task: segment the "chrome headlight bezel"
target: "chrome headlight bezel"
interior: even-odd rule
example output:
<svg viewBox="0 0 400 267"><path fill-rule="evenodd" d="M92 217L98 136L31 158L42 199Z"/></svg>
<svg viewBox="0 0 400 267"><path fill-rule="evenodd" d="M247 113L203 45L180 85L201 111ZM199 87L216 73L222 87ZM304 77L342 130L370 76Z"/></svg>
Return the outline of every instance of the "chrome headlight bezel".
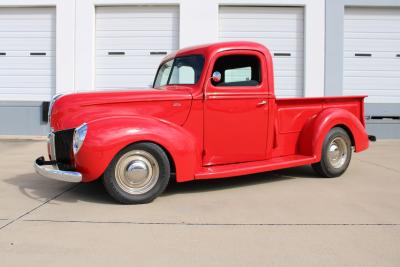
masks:
<svg viewBox="0 0 400 267"><path fill-rule="evenodd" d="M88 127L87 123L84 123L78 127L74 130L72 146L74 154L76 155L79 151L82 146L87 134L88 128Z"/></svg>

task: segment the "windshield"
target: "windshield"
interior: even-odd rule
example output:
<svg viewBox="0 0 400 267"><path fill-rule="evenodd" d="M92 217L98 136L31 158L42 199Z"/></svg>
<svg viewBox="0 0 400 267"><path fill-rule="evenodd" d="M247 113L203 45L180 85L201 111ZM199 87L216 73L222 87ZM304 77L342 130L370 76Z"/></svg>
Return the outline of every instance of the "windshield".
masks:
<svg viewBox="0 0 400 267"><path fill-rule="evenodd" d="M204 58L200 55L193 55L189 56L178 57L165 62L159 68L152 88L158 88L165 85L193 84L196 84L200 77L204 63Z"/></svg>

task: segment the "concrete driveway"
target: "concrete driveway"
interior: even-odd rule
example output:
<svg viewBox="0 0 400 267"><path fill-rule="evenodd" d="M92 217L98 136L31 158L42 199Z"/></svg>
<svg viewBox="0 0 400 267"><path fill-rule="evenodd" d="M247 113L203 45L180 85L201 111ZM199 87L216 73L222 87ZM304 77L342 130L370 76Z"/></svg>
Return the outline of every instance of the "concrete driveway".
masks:
<svg viewBox="0 0 400 267"><path fill-rule="evenodd" d="M42 178L34 173L32 164L35 157L46 154L44 141L0 141L0 252L1 266L128 266L400 266L400 141L381 141L372 144L370 150L361 154L353 154L352 162L347 172L341 178L329 179L318 178L309 167L304 167L227 179L176 184L171 185L163 195L148 205L121 205L114 202L103 189L101 183L81 184L71 184Z"/></svg>

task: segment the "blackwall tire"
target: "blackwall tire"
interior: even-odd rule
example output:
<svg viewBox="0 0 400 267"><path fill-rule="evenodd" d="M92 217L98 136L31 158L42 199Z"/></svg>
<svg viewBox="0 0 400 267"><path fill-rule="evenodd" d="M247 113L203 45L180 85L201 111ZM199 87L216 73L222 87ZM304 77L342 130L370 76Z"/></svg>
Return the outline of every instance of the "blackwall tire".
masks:
<svg viewBox="0 0 400 267"><path fill-rule="evenodd" d="M322 149L321 161L312 165L313 169L319 174L323 177L330 178L337 177L341 175L345 172L349 165L351 159L352 153L352 149L350 137L344 129L339 127L334 127L336 128L332 128L325 138Z"/></svg>
<svg viewBox="0 0 400 267"><path fill-rule="evenodd" d="M151 202L163 192L167 186L170 178L170 164L167 155L161 147L153 143L145 142L130 145L119 152L111 162L103 175L103 182L107 192L116 200L121 203L128 204L141 204Z"/></svg>

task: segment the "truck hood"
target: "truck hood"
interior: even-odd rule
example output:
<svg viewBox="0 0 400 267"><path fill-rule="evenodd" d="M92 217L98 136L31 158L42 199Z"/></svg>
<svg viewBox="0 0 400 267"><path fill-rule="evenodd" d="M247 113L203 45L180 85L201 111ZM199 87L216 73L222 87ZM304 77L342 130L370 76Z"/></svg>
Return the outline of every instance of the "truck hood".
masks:
<svg viewBox="0 0 400 267"><path fill-rule="evenodd" d="M192 97L189 88L180 87L179 89L171 88L159 90L155 89L144 89L128 91L113 91L91 92L79 93L63 95L55 101L52 107L50 123L52 128L56 131L65 129L74 128L85 122L87 123L100 118L122 116L141 116L152 117L165 120L173 123L181 125L185 122L190 110Z"/></svg>

